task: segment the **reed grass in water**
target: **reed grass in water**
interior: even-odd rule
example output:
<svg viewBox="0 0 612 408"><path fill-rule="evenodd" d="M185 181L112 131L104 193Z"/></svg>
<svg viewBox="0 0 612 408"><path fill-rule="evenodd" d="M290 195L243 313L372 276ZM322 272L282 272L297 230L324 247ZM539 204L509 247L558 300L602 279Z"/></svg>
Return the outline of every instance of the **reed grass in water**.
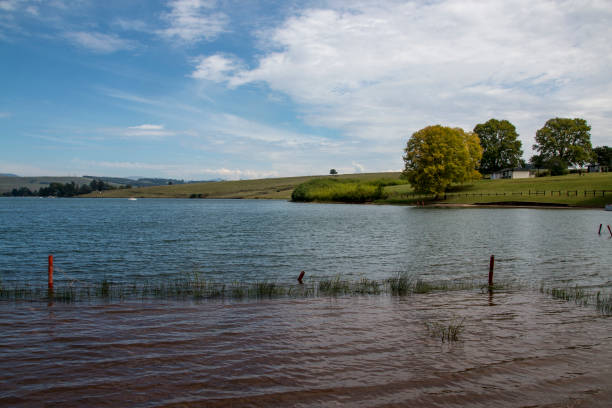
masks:
<svg viewBox="0 0 612 408"><path fill-rule="evenodd" d="M602 314L606 316L612 316L612 294L605 294L598 290L595 294L577 286L572 287L568 286L564 287L556 287L548 288L543 285L539 288L541 293L551 296L552 298L575 303L582 306L592 306Z"/></svg>
<svg viewBox="0 0 612 408"><path fill-rule="evenodd" d="M237 281L225 283L208 280L198 273L193 273L177 279L148 281L142 283L115 281L107 277L97 282L90 283L73 281L67 282L57 281L54 291L48 291L46 287L16 282L0 284L0 300L20 300L70 302L101 300L154 299L183 299L187 300L214 299L259 299L285 297L344 296L375 295L405 296L440 291L481 289L486 286L482 282L472 281L425 281L404 273L379 281L363 277L353 281L344 279L339 275L334 277L307 281L303 284L282 284L271 281L243 282Z"/></svg>
<svg viewBox="0 0 612 408"><path fill-rule="evenodd" d="M457 318L453 318L449 323L431 322L426 322L425 325L431 337L438 338L443 342L452 342L459 341L459 337L460 333L464 330L464 324L465 318L460 321L459 322Z"/></svg>

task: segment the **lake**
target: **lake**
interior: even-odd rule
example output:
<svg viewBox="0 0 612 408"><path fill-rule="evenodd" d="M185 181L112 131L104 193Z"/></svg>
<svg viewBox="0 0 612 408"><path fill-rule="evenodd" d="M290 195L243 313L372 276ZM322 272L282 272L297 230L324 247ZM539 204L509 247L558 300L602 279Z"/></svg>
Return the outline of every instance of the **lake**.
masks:
<svg viewBox="0 0 612 408"><path fill-rule="evenodd" d="M348 280L364 277L382 280L403 271L427 279L486 279L490 254L496 255L496 276L536 284L541 283L604 286L612 282L612 244L605 226L612 223L612 213L592 210L516 209L477 208L459 209L441 209L389 206L299 204L280 201L238 200L108 199L70 199L2 198L0 202L0 277L3 281L22 280L45 283L47 256L53 253L55 260L56 280L98 281L103 278L130 281L175 277L197 272L209 279L226 282L271 280L281 282L294 282L300 271L305 269L307 279L340 275ZM604 225L602 236L598 235L599 223Z"/></svg>
<svg viewBox="0 0 612 408"><path fill-rule="evenodd" d="M24 282L45 286L47 254L55 254L56 286L72 282L95 282L104 277L119 281L136 282L171 279L196 272L220 282L267 280L291 284L302 269L310 280L330 277L384 279L405 271L428 280L461 279L486 280L490 254L496 254L496 278L525 282L524 288L489 292L476 289L397 296L390 295L195 301L152 299L102 300L71 303L12 300L0 300L0 406L97 407L379 407L402 406L435 407L608 407L612 396L612 320L591 307L549 298L530 287L580 285L596 290L610 290L612 243L605 225L612 224L612 213L590 210L510 209L444 209L380 206L299 204L279 201L70 199L0 198L0 277L3 283ZM443 342L427 329L433 325L461 324L459 342Z"/></svg>

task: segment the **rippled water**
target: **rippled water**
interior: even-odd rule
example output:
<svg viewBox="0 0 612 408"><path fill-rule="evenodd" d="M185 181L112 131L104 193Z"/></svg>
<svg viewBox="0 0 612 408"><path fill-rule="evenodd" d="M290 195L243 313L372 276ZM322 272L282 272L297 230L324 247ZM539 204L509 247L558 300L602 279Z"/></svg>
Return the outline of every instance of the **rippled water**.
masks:
<svg viewBox="0 0 612 408"><path fill-rule="evenodd" d="M139 301L56 304L0 300L0 406L15 407L334 407L339 406L362 407L609 407L612 400L612 319L598 314L594 309L547 298L536 291L528 289L487 294L478 290L423 294L401 297L387 295L251 301ZM311 276L334 276L383 278L405 270L430 279L486 277L489 254L496 254L496 276L535 283L590 285L599 288L610 288L612 240L597 234L599 224L612 224L610 212L588 210L468 209L426 209L405 207L297 204L263 201L160 200L0 199L0 278L44 283L47 253L55 254L58 279L96 280L103 276L128 280L158 279L196 271L218 280L262 280L293 281L301 268ZM464 322L459 342L445 343L431 336L425 324Z"/></svg>
<svg viewBox="0 0 612 408"><path fill-rule="evenodd" d="M555 406L608 407L612 397L612 320L599 316L594 310L544 298L532 292L494 294L454 292L446 294L415 295L404 299L383 296L287 300L241 303L212 302L197 304L182 302L136 304L62 305L19 304L1 307L5 317L0 320L0 406L114 407L122 406L197 407L289 406L316 407L355 406L484 407ZM452 318L465 319L460 341L449 345L429 336L425 322L449 322Z"/></svg>
<svg viewBox="0 0 612 408"><path fill-rule="evenodd" d="M589 285L609 285L612 281L612 241L608 239L605 225L612 224L612 213L592 210L498 209L425 209L413 207L299 204L280 201L232 200L193 200L143 199L136 201L121 199L0 199L0 278L6 281L26 279L45 283L47 254L55 254L56 280L99 280L103 277L119 280L136 281L198 272L210 279L229 282L234 281L275 280L281 282L293 282L299 271L305 270L308 278L341 275L353 280L363 275L372 279L382 279L404 271L432 279L459 278L482 278L487 275L489 255L496 254L496 276L536 283L540 281ZM598 235L598 225L604 223L604 234Z"/></svg>

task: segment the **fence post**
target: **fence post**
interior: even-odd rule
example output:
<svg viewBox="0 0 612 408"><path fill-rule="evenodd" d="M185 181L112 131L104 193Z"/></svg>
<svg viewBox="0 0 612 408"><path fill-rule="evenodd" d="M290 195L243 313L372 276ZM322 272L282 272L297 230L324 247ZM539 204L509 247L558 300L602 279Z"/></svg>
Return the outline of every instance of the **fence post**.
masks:
<svg viewBox="0 0 612 408"><path fill-rule="evenodd" d="M53 255L49 255L48 258L48 289L49 291L53 291Z"/></svg>

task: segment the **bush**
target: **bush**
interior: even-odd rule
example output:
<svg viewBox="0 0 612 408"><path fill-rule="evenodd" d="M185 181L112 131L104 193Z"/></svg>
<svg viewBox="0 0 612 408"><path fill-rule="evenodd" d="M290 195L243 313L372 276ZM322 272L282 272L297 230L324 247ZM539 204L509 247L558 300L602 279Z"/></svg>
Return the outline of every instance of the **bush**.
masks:
<svg viewBox="0 0 612 408"><path fill-rule="evenodd" d="M337 179L315 179L301 184L296 187L292 194L292 201L307 202L317 201L330 202L363 203L385 198L384 186L388 185L392 185L390 180L378 180L370 182L362 182L358 180L350 179Z"/></svg>

